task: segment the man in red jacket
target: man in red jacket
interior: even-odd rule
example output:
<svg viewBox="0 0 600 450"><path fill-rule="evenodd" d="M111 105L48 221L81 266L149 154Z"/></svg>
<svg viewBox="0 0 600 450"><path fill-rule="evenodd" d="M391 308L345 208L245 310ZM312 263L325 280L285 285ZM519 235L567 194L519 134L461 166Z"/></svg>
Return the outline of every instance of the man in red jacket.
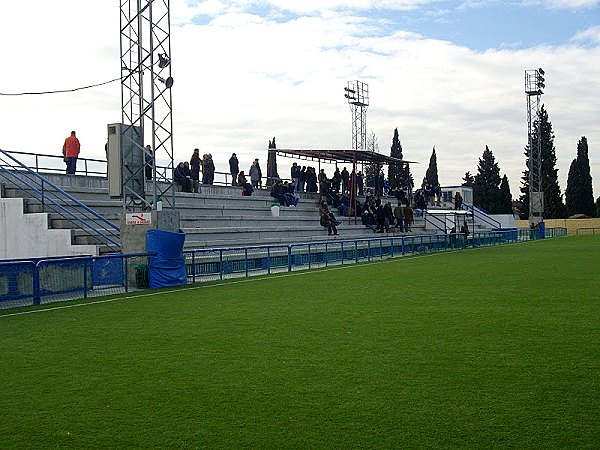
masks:
<svg viewBox="0 0 600 450"><path fill-rule="evenodd" d="M76 135L75 131L72 131L70 136L66 138L63 147L63 154L67 167L65 172L69 175L74 175L76 171L76 167L78 156L80 152L80 143Z"/></svg>

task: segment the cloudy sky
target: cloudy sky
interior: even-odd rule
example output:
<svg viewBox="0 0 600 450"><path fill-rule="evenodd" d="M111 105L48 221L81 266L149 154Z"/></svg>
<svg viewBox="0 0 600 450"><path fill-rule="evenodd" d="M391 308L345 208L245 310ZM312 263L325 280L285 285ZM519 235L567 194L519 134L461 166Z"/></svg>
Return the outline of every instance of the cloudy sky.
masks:
<svg viewBox="0 0 600 450"><path fill-rule="evenodd" d="M524 92L524 70L542 67L546 72L546 90L542 98L554 128L561 189L565 189L568 169L581 135L588 138L596 198L600 192L600 0L234 0L171 0L171 30L175 161L189 159L194 147L213 154L218 170L227 170L227 158L236 151L244 169L258 156L266 167L267 143L275 135L278 148L351 148L351 112L342 91L348 81L359 80L369 85L370 103L367 114L367 131L377 137L380 152L388 154L394 129L398 128L405 158L422 163L411 168L416 181L423 177L434 145L442 185L456 185L467 170L474 174L486 144L493 152L502 172L507 174L516 199L525 162L523 150L527 142L526 98ZM0 19L1 57L0 93L11 93L71 89L120 77L119 1L31 0L3 3ZM58 155L71 128L78 131L84 157L103 158L107 124L121 121L119 82L75 93L28 96L0 96L0 149ZM290 161L279 158L280 176L287 176Z"/></svg>

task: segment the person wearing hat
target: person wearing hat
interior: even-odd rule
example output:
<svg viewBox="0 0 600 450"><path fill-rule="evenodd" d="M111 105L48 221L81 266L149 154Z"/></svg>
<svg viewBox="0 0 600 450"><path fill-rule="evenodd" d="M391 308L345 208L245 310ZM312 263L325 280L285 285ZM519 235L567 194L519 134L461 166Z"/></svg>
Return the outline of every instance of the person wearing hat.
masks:
<svg viewBox="0 0 600 450"><path fill-rule="evenodd" d="M255 188L262 188L262 172L259 164L259 160L260 159L256 158L253 163L249 171L249 173L252 185Z"/></svg>
<svg viewBox="0 0 600 450"><path fill-rule="evenodd" d="M237 184L237 179L239 171L239 162L235 153L234 152L229 160L230 173L232 177L232 186L236 186Z"/></svg>

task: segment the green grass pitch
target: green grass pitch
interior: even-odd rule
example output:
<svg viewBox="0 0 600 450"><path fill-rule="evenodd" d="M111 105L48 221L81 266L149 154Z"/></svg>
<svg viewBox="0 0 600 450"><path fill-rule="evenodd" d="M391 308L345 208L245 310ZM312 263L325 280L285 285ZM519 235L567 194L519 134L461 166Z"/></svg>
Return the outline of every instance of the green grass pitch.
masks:
<svg viewBox="0 0 600 450"><path fill-rule="evenodd" d="M56 304L48 311L18 315L12 310L0 312L1 351L0 448L344 448L597 448L600 444L600 236L582 236L397 259L321 270L193 286L173 291L150 292L77 307Z"/></svg>

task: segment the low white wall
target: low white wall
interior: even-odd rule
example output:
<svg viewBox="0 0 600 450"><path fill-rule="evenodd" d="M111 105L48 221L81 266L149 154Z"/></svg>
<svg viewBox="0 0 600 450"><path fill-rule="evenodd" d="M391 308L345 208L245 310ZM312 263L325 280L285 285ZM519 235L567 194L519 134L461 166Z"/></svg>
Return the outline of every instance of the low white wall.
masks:
<svg viewBox="0 0 600 450"><path fill-rule="evenodd" d="M39 257L60 256L90 255L97 256L98 251L95 245L71 245L71 230L65 229L48 229L48 213L24 213L24 200L20 198L0 198L0 259L13 259Z"/></svg>

